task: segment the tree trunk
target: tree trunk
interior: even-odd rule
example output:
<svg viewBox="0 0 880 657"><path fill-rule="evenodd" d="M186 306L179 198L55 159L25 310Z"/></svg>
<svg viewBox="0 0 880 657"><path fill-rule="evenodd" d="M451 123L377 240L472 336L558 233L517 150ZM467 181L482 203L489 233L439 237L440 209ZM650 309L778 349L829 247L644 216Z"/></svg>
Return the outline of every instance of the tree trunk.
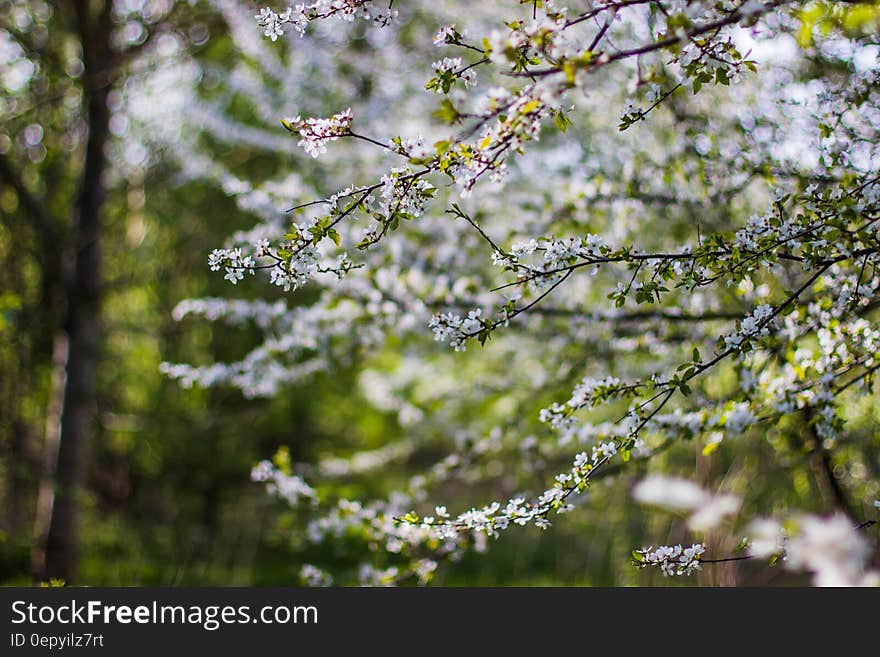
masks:
<svg viewBox="0 0 880 657"><path fill-rule="evenodd" d="M84 164L75 211L72 236L74 253L73 267L66 285L66 307L65 329L68 339L66 372L58 454L55 475L55 494L46 545L44 577L74 580L77 558L77 514L85 471L88 442L95 410L95 382L98 356L100 271L100 216L105 197L103 178L106 163L104 150L108 135L109 111L107 104L111 52L110 39L112 25L110 0L103 0L95 12L89 11L96 3L74 2L76 26L81 43L85 68L83 88L83 109L89 123Z"/></svg>
<svg viewBox="0 0 880 657"><path fill-rule="evenodd" d="M56 338L53 353L49 403L47 409L47 414L41 468L34 519L34 542L31 556L33 572L38 579L44 579L47 571L46 562L46 545L54 504L54 482L60 441L61 415L63 410L68 354L68 339L66 333L60 332Z"/></svg>

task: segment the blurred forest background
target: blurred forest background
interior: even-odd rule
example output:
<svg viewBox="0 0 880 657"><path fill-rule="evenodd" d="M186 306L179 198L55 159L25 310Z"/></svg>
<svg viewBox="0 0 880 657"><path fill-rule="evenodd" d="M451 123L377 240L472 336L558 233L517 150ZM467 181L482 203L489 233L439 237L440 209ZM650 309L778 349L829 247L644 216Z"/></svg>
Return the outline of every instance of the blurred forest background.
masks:
<svg viewBox="0 0 880 657"><path fill-rule="evenodd" d="M174 47L187 47L207 64L223 62L230 49L222 17L208 6L163 2L4 2L0 3L0 60L3 88L0 135L0 435L4 500L0 517L0 583L25 584L54 574L75 583L98 585L268 584L298 582L297 550L273 532L279 509L249 477L252 465L288 443L297 458L310 456L341 434L382 431L383 417L360 417L349 395L351 375L339 373L272 400L245 400L239 391L182 389L158 371L162 360L209 361L238 350L247 333L173 321L171 311L183 297L225 293L224 281L209 272L205 259L217 240L247 222L226 195L209 182L177 182L174 167L145 151L123 152L117 143L129 128L112 116L138 57L145 56L166 35L175 34ZM73 476L81 476L84 486L70 502L79 531L47 567L43 544L52 524L45 491L53 487L53 456L65 420L78 454L58 454ZM88 418L82 428L63 415L64 368L69 358L80 359L74 393ZM216 157L271 173L290 164L282 158L262 162L246 150L226 147ZM350 410L336 427L316 421L321 404L332 398L348 400ZM77 566L63 563L75 548Z"/></svg>
<svg viewBox="0 0 880 657"><path fill-rule="evenodd" d="M380 447L406 435L395 413L365 402L357 382L362 358L356 350L331 373L321 372L271 398L246 398L234 388L185 389L159 372L161 362L207 363L237 359L260 336L255 329L197 321L175 321L171 312L183 298L229 295L230 285L207 268L207 254L234 231L249 228L255 220L214 177L187 175L187 164L164 153L129 106L140 84L166 60L184 56L201 67L191 82L197 95L218 96L237 56L234 31L248 29L259 40L251 3L242 3L246 24L230 22L229 2L173 2L169 0L0 0L0 453L0 584L23 585L53 577L87 585L286 585L298 583L303 562L356 562L343 540L329 552L304 540L297 515L250 480L251 466L286 447L293 462L317 463L326 455ZM677 525L626 503L639 468L633 469L612 484L597 483L593 503L577 511L584 522L560 522L549 531L523 530L438 572L437 584L659 584L660 575L638 571L628 564L630 550L651 539L687 540ZM688 449L670 450L662 459L745 482L754 503L783 488L792 506L820 511L856 503L821 477L822 465L793 446L789 463L778 462L761 441L734 452L722 447L710 462ZM295 170L308 177L307 161L279 126L254 115L253 107L232 95L223 107L230 125L261 121L286 147L266 150L257 139L223 139L221 125L199 134L186 124L177 138L198 142L201 154L249 180L269 180ZM381 476L345 482L350 497L383 493L437 459L429 448L397 462ZM770 583L782 575L759 566L723 565L701 574L702 584ZM866 437L874 434L877 413L867 403L847 429ZM868 466L877 470L879 442L864 438ZM312 293L307 287L290 297L278 290L276 297L307 304ZM352 40L353 58L372 47L364 38ZM257 291L243 284L232 291L246 299ZM354 66L342 56L334 65L345 72ZM455 501L458 490L450 483L443 498ZM364 77L360 98L370 96L370 80ZM876 480L876 474L861 472L856 483ZM346 107L338 97L319 107ZM871 499L867 484L861 484L859 499ZM438 26L425 18L425 34Z"/></svg>

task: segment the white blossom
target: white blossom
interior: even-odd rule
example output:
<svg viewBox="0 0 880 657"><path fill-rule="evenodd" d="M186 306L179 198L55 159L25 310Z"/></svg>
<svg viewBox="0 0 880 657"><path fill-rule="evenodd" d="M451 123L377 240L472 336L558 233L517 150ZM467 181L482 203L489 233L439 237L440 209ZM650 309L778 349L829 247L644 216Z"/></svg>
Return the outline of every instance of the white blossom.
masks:
<svg viewBox="0 0 880 657"><path fill-rule="evenodd" d="M298 116L285 120L285 126L292 131L297 132L301 138L298 143L311 157L316 158L327 151L326 144L349 134L353 117L351 107L342 112L335 114L328 118L302 118Z"/></svg>
<svg viewBox="0 0 880 657"><path fill-rule="evenodd" d="M689 480L659 475L651 475L637 484L633 491L633 496L638 502L688 514L688 526L695 531L708 531L718 526L723 519L737 513L742 502L738 496L727 494L711 494Z"/></svg>

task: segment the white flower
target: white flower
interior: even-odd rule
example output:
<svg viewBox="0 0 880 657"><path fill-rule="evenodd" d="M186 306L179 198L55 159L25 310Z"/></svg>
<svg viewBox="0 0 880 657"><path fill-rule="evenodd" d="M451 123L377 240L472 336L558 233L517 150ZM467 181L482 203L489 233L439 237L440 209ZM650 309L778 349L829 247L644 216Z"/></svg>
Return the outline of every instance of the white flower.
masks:
<svg viewBox="0 0 880 657"><path fill-rule="evenodd" d="M280 36L284 34L284 26L289 23L294 23L298 30L301 19L300 15L296 19L292 19L293 9L289 7L279 15L269 8L260 9L260 14L255 16L258 25L264 29L264 35L269 38L274 42Z"/></svg>
<svg viewBox="0 0 880 657"><path fill-rule="evenodd" d="M300 577L308 586L317 587L326 587L333 585L333 579L328 573L310 564L304 564L300 571Z"/></svg>
<svg viewBox="0 0 880 657"><path fill-rule="evenodd" d="M314 502L318 499L316 491L297 475L289 475L279 470L269 461L262 461L253 468L251 475L253 481L266 483L268 492L284 499L292 506L296 506L300 498L305 498Z"/></svg>
<svg viewBox="0 0 880 657"><path fill-rule="evenodd" d="M757 558L767 558L781 553L784 548L784 536L782 526L772 519L760 518L751 522L748 527L749 540L748 547L749 554Z"/></svg>
<svg viewBox="0 0 880 657"><path fill-rule="evenodd" d="M756 338L762 338L769 335L769 327L772 322L771 318L774 312L774 308L766 303L755 308L750 315L747 315L741 322L739 330L728 335L724 336L725 348L735 350L739 349L743 342L749 339Z"/></svg>
<svg viewBox="0 0 880 657"><path fill-rule="evenodd" d="M455 25L448 25L440 28L434 37L433 42L434 45L440 47L446 45L454 40L456 30Z"/></svg>
<svg viewBox="0 0 880 657"><path fill-rule="evenodd" d="M684 549L681 545L652 547L644 548L638 551L641 556L640 567L652 566L661 568L662 573L666 576L680 576L689 575L696 571L701 570L700 559L706 549L702 544L698 543Z"/></svg>
<svg viewBox="0 0 880 657"><path fill-rule="evenodd" d="M692 482L684 479L656 475L650 475L635 486L633 495L637 502L667 509L671 511L688 513L688 527L694 531L708 531L716 527L723 519L736 513L740 509L741 501L738 496L727 494L711 494Z"/></svg>
<svg viewBox="0 0 880 657"><path fill-rule="evenodd" d="M718 526L724 518L736 514L742 502L738 496L726 494L709 497L688 519L688 527L694 531L708 531Z"/></svg>
<svg viewBox="0 0 880 657"><path fill-rule="evenodd" d="M757 419L750 409L748 404L743 403L738 405L725 416L725 427L730 434L735 435L741 434L746 428L755 423Z"/></svg>
<svg viewBox="0 0 880 657"><path fill-rule="evenodd" d="M466 347L465 342L481 331L484 325L481 316L482 312L480 308L470 311L467 317L463 318L453 313L445 313L433 316L429 324L433 332L435 341L447 342L457 351L464 351Z"/></svg>
<svg viewBox="0 0 880 657"><path fill-rule="evenodd" d="M451 58L447 57L440 60L436 61L431 65L437 74L441 74L456 71L462 67L462 61L460 57Z"/></svg>
<svg viewBox="0 0 880 657"><path fill-rule="evenodd" d="M633 490L633 498L640 503L664 508L674 511L693 511L700 507L706 500L706 492L696 484L688 480L660 475L650 475L635 486Z"/></svg>
<svg viewBox="0 0 880 657"><path fill-rule="evenodd" d="M350 130L353 117L351 108L327 118L308 117L304 119L299 116L285 120L284 125L290 130L298 133L301 138L298 143L311 157L316 158L327 151L326 144L339 138L350 134Z"/></svg>
<svg viewBox="0 0 880 657"><path fill-rule="evenodd" d="M242 270L238 268L233 268L231 267L226 269L226 273L224 279L229 280L232 284L236 284L238 280L242 280L244 276Z"/></svg>
<svg viewBox="0 0 880 657"><path fill-rule="evenodd" d="M605 442L593 448L592 459L594 463L609 459L617 453L617 445L613 442Z"/></svg>
<svg viewBox="0 0 880 657"><path fill-rule="evenodd" d="M848 518L840 514L826 518L811 516L803 516L797 522L797 530L786 545L786 567L793 569L805 569L814 573L814 585L819 586L856 586L877 583L877 573L866 573L865 569L870 552L870 546Z"/></svg>

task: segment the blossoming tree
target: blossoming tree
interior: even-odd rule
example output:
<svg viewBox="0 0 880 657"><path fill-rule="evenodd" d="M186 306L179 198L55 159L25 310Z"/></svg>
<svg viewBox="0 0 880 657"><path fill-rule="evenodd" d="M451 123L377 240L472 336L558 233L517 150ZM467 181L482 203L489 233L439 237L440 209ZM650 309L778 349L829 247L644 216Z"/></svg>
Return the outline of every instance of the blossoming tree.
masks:
<svg viewBox="0 0 880 657"><path fill-rule="evenodd" d="M234 285L267 285L276 300L195 298L181 302L176 315L259 327L266 339L239 361L202 366L166 362L164 372L186 385L232 385L248 396L267 396L358 359L363 402L395 415L401 433L380 446L311 464L292 464L284 452L255 466L252 477L296 509L308 540L319 545L355 540L362 551L358 569L332 573L316 562L301 569L311 584L427 582L445 564L517 533L583 521L591 503L643 505L682 519L682 544L653 546L650 534L625 551L631 567L677 577L742 559L811 574L816 585L879 584L873 515L880 487L880 444L873 434L873 385L880 334L877 329L880 105L876 3L745 0L506 1L490 3L324 0L254 12L230 0L213 0L230 25L239 58L209 96L183 97L163 109L184 113L219 141L237 141L294 163L278 178L252 179L209 157L187 130L163 137L151 96L201 74L178 57L131 97L128 110L177 156L185 173L211 177L259 222L210 254L207 264ZM405 461L411 474L377 499L350 500L344 483L351 477L375 477ZM223 117L228 104L244 96L254 111L250 125ZM755 489L767 467L783 473L775 490ZM810 491L807 509L791 505L790 488Z"/></svg>

